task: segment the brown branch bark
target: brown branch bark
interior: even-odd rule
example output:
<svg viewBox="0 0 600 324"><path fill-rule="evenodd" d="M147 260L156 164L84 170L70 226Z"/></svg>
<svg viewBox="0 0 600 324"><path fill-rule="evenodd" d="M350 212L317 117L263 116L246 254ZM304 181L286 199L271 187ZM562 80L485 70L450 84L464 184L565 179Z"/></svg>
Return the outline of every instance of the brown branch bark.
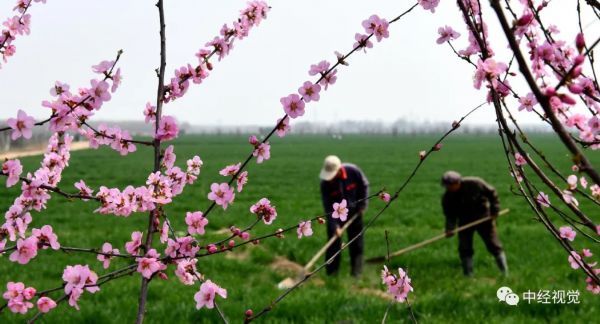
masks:
<svg viewBox="0 0 600 324"><path fill-rule="evenodd" d="M166 65L166 45L164 7L163 0L158 0L156 5L159 13L160 33L160 66L158 76L158 80L155 128L155 134L158 132L162 111L164 95L164 81ZM149 279L142 278L142 281L140 291L136 323L139 324L143 323L147 298ZM149 213L148 226L145 243L145 247L146 251L150 249L152 245L152 240L155 229L154 226L154 220L158 215L159 210L158 207ZM160 169L161 157L161 140L154 138L154 172L161 170Z"/></svg>

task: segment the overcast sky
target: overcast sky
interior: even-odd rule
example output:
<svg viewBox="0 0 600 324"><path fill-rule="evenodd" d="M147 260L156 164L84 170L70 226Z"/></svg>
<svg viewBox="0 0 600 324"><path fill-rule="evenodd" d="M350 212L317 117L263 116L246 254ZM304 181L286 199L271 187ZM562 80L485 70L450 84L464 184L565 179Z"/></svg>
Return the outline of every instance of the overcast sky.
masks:
<svg viewBox="0 0 600 324"><path fill-rule="evenodd" d="M142 112L146 102L155 100L156 84L155 69L159 62L158 16L154 1L128 0L49 0L43 6L35 2L30 11L32 18L32 34L14 41L18 51L0 71L0 87L2 94L0 105L0 120L15 115L17 109L23 109L37 118L47 117L49 112L39 104L50 97L49 90L56 80L69 83L73 89L88 85L93 75L90 66L104 60L113 60L118 49L124 49L124 54L119 64L124 76L122 86L94 119L129 120L143 120ZM176 116L179 120L201 125L272 124L282 113L279 98L295 92L305 80L314 80L307 74L310 65L324 59L335 60L334 51L347 52L354 43L354 33L364 31L360 23L372 14L387 18L395 17L412 5L415 1L353 0L273 0L268 2L272 7L268 18L245 39L237 42L230 55L220 62L215 61L211 76L201 85L192 85L184 97L166 106L165 114ZM482 101L486 93L472 88L472 68L452 54L448 46L435 44L438 26L450 25L463 34L456 44L459 49L466 45L466 33L455 1L443 0L434 14L419 7L399 22L390 26L390 36L365 54L355 54L350 59L350 66L339 69L337 83L321 96L321 102L308 104L304 121L334 122L343 119L392 121L402 117L413 120L451 121ZM165 0L167 35L167 78L171 77L175 68L186 63L197 63L194 53L217 34L224 23L231 23L246 4L245 0L210 1L190 0ZM571 43L576 32L576 1L556 0L546 14L550 23L572 22L560 35ZM506 44L504 36L497 31L497 20L487 6L484 13L490 23L495 49L501 55ZM491 107L473 116L472 123L494 123L494 117ZM13 1L0 1L1 20L12 15ZM590 40L600 36L600 24L590 24L586 31ZM585 16L584 26L595 20L590 16Z"/></svg>

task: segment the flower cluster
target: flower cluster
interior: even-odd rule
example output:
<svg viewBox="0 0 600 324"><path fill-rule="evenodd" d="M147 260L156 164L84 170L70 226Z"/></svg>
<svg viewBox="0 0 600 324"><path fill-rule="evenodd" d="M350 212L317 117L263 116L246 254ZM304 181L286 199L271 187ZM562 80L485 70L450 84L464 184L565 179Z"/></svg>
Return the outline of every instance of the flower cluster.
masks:
<svg viewBox="0 0 600 324"><path fill-rule="evenodd" d="M0 53L5 63L8 57L10 57L14 55L16 51L16 47L12 44L17 36L28 35L30 34L31 15L26 13L33 2L41 2L45 4L46 0L18 0L13 10L19 13L19 14L6 19L2 24L5 28L0 31Z"/></svg>
<svg viewBox="0 0 600 324"><path fill-rule="evenodd" d="M134 212L144 212L153 210L158 205L162 205L170 203L174 197L182 193L184 188L188 184L193 184L199 175L202 164L201 159L197 156L187 161L187 169L185 172L180 168L173 165L175 161L175 156L172 152L172 149L167 149L171 155L168 165L172 166L163 172L159 171L150 174L146 182L146 186L133 187L131 185L122 190L115 188L108 188L102 185L95 197L100 201L101 205L95 212L103 214L113 214L119 216L128 216ZM82 191L88 193L92 191L81 181L75 186Z"/></svg>
<svg viewBox="0 0 600 324"><path fill-rule="evenodd" d="M9 301L7 305L12 312L24 314L35 305L29 301L35 297L36 289L32 287L25 288L25 285L21 282L7 282L7 291L3 293L3 298Z"/></svg>
<svg viewBox="0 0 600 324"><path fill-rule="evenodd" d="M96 149L103 145L109 146L114 150L118 152L123 156L136 151L137 149L136 145L131 142L132 138L130 134L127 130L123 130L116 126L110 127L101 123L96 131L90 128L80 131L89 141L90 147Z"/></svg>
<svg viewBox="0 0 600 324"><path fill-rule="evenodd" d="M52 100L43 101L42 106L49 108L52 116L48 119L50 131L58 132L74 131L88 139L92 148L97 148L101 145L106 145L119 152L122 156L137 150L129 132L116 127L108 127L102 124L96 129L87 124L87 120L93 116L95 111L100 110L103 105L111 99L111 92L115 92L118 88L122 79L120 69L113 73L116 61L103 61L91 67L94 72L101 75L101 77L92 79L88 88L80 88L76 93L72 93L68 84L57 81L50 90L50 94L56 98ZM34 125L34 120L21 110L16 119L9 119L8 124L12 131L13 140L21 136L31 138L31 129ZM45 123L41 121L38 125Z"/></svg>
<svg viewBox="0 0 600 324"><path fill-rule="evenodd" d="M24 264L28 263L30 259L37 255L38 244L48 244L53 247L57 247L56 238L50 226L37 230L29 238L25 235L29 225L32 221L31 210L40 211L45 208L50 196L46 188L56 186L61 180L62 171L67 167L70 157L69 149L72 138L68 135L59 136L56 132L49 140L48 146L40 167L33 173L28 173L21 185L21 193L15 200L13 204L5 214L6 221L0 227L0 248L5 246L7 239L11 241L17 241L17 250L11 254L10 260ZM19 160L9 160L3 164L2 174L8 175L7 186L11 186L18 182L22 168Z"/></svg>
<svg viewBox="0 0 600 324"><path fill-rule="evenodd" d="M79 307L77 303L84 291L95 293L101 289L96 285L98 278L97 274L94 271L90 270L88 265L75 265L73 266L67 266L64 271L62 277L65 282L64 291L69 297L69 305L79 310Z"/></svg>
<svg viewBox="0 0 600 324"><path fill-rule="evenodd" d="M50 122L50 129L54 132L72 130L78 131L84 121L93 116L94 112L100 110L105 102L112 100L111 92L115 92L120 84L121 79L120 70L116 73L112 73L117 61L103 61L96 65L92 66L92 70L101 76L90 80L90 87L84 88L80 88L76 93L72 93L68 84L57 81L54 86L50 89L50 93L55 99L51 101L43 101L42 105L50 109L52 113L52 118Z"/></svg>
<svg viewBox="0 0 600 324"><path fill-rule="evenodd" d="M398 276L388 270L387 266L384 267L381 273L382 283L386 285L388 290L388 293L392 295L395 300L401 303L406 301L409 293L413 291L413 287L411 285L411 280L408 276L406 272L401 268L398 269Z"/></svg>
<svg viewBox="0 0 600 324"><path fill-rule="evenodd" d="M169 102L181 97L187 92L190 84L190 78L194 84L200 84L203 80L209 76L209 71L212 70L212 65L209 61L210 57L215 54L218 55L219 61L228 55L233 46L236 39L241 40L247 36L252 28L259 25L262 20L266 18L270 8L264 1L253 1L248 3L248 7L240 11L240 16L231 26L224 24L220 31L220 36L215 37L213 40L206 43L204 48L200 49L197 55L199 62L194 68L190 63L175 70L175 76L171 78L170 82L165 88L165 96L164 101Z"/></svg>
<svg viewBox="0 0 600 324"><path fill-rule="evenodd" d="M296 93L292 93L280 99L285 115L277 120L275 128L275 132L279 137L283 137L291 130L290 119L295 119L304 115L305 111L306 103L315 102L320 101L320 94L322 90L326 90L337 81L337 71L336 67L340 64L347 65L346 58L348 57L336 52L337 61L333 66L330 62L323 60L310 66L309 73L310 76L320 76L316 82L306 81L299 87ZM362 49L372 48L373 44L369 39L374 36L378 42L389 37L389 33L388 29L389 25L388 21L376 15L372 15L361 23L366 34L358 33L355 34L355 38L354 49L351 53L357 50ZM253 156L257 157L257 163L261 163L270 158L270 147L268 142L262 142L257 140L256 136L251 136L249 141L255 148L253 152Z"/></svg>

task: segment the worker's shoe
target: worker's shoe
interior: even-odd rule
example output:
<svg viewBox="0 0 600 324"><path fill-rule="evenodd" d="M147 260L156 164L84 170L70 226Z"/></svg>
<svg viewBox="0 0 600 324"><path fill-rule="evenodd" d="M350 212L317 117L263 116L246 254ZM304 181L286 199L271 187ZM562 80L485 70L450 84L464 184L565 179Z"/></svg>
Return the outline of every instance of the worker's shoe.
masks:
<svg viewBox="0 0 600 324"><path fill-rule="evenodd" d="M467 277L471 277L473 274L473 261L472 257L463 257L465 258L461 258L461 261L463 270L463 274Z"/></svg>
<svg viewBox="0 0 600 324"><path fill-rule="evenodd" d="M503 252L502 252L496 256L495 257L498 267L504 276L508 276L508 267L505 253Z"/></svg>

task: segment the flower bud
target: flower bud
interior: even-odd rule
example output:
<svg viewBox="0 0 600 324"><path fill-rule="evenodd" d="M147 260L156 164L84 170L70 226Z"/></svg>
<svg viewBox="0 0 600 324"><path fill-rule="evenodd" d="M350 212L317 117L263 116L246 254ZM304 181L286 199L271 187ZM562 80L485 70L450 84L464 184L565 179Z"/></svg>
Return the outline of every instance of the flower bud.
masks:
<svg viewBox="0 0 600 324"><path fill-rule="evenodd" d="M217 252L218 249L217 249L216 245L212 244L210 244L207 248L209 254L211 254Z"/></svg>
<svg viewBox="0 0 600 324"><path fill-rule="evenodd" d="M585 46L585 41L584 37L582 33L578 33L575 41L576 47L580 54L583 50Z"/></svg>
<svg viewBox="0 0 600 324"><path fill-rule="evenodd" d="M581 94L583 91L583 87L581 85L577 84L570 83L568 86L569 91L574 94Z"/></svg>
<svg viewBox="0 0 600 324"><path fill-rule="evenodd" d="M533 20L533 16L530 12L520 17L517 21L517 26L525 26L529 24Z"/></svg>

